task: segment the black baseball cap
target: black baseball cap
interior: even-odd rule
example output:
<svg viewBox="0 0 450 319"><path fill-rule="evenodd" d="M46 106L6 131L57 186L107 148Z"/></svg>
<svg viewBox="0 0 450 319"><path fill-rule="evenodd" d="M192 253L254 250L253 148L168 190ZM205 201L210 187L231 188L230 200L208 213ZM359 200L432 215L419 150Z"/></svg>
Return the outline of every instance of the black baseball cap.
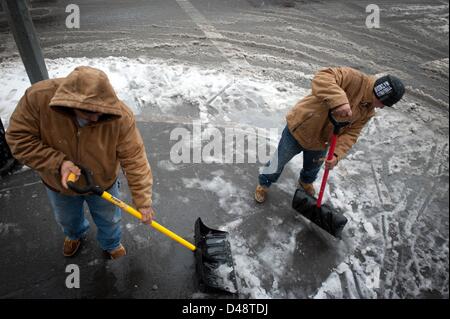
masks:
<svg viewBox="0 0 450 319"><path fill-rule="evenodd" d="M390 107L400 101L403 96L405 92L405 88L401 80L394 76L390 75L386 75L377 79L375 82L373 91L376 97L386 106Z"/></svg>

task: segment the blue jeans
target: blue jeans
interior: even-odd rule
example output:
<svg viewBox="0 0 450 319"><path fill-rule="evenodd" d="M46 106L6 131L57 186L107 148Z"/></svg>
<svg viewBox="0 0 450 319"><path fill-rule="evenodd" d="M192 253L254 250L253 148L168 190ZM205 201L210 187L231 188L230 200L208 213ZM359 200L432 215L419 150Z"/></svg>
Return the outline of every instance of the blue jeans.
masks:
<svg viewBox="0 0 450 319"><path fill-rule="evenodd" d="M326 156L326 150L318 151L313 151L305 149L297 142L290 132L287 126L286 126L283 131L278 147L271 159L263 168L259 177L259 184L263 186L270 187L271 184L276 182L280 176L286 164L295 156L302 152L303 152L303 168L300 173L299 180L305 183L313 183L316 179L323 162L319 160Z"/></svg>
<svg viewBox="0 0 450 319"><path fill-rule="evenodd" d="M56 220L61 227L68 238L73 240L82 238L87 232L89 228L89 221L84 217L83 205L85 201L89 208L90 213L97 227L97 238L102 249L109 252L119 247L121 236L121 212L120 208L103 199L97 195L91 195L69 196L55 192L46 187L47 192ZM119 183L117 180L112 187L107 191L113 196L118 197L119 193Z"/></svg>

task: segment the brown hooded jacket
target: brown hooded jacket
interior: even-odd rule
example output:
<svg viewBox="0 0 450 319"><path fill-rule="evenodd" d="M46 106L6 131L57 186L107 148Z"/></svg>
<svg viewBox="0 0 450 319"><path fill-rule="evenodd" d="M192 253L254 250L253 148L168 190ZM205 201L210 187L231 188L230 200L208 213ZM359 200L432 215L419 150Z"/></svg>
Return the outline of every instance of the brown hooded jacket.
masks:
<svg viewBox="0 0 450 319"><path fill-rule="evenodd" d="M363 127L375 114L373 103L373 87L375 82L375 78L364 74L354 69L347 67L340 67L336 68L329 68L320 70L315 76L312 82L312 93L299 101L288 113L286 117L288 127L291 133L301 146L309 150L326 150L332 131L332 125L328 118L328 113L330 109L334 109L344 104L349 103L352 111L352 118L338 119L349 121L352 123L341 130L336 147L335 153L339 159L343 158L357 140Z"/></svg>
<svg viewBox="0 0 450 319"><path fill-rule="evenodd" d="M6 133L6 138L13 154L19 161L37 171L45 184L52 189L67 195L75 195L72 191L65 189L61 184L60 168L63 161L68 160L90 169L94 174L95 182L105 190L112 186L118 176L120 167L122 167L132 194L134 204L138 209L152 206L152 174L141 136L136 127L133 113L116 95L105 73L95 68L82 66L77 68L66 77L41 81L28 88L18 104L10 119L10 123ZM98 121L82 127L78 124L73 109L83 110L102 113Z"/></svg>

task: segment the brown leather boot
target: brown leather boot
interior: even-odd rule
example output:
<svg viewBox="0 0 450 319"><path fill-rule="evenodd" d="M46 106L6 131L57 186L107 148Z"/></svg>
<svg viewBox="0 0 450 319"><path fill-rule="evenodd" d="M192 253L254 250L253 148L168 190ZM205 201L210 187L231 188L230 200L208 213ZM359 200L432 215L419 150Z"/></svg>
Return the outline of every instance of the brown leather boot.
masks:
<svg viewBox="0 0 450 319"><path fill-rule="evenodd" d="M266 200L267 196L267 194L268 188L264 186L258 185L257 185L254 197L255 197L255 199L258 203L262 203Z"/></svg>
<svg viewBox="0 0 450 319"><path fill-rule="evenodd" d="M307 194L308 194L313 197L314 197L316 192L314 187L312 183L310 184L299 181L299 186L303 188Z"/></svg>
<svg viewBox="0 0 450 319"><path fill-rule="evenodd" d="M126 250L122 244L120 244L120 246L109 253L111 259L117 259L126 255Z"/></svg>
<svg viewBox="0 0 450 319"><path fill-rule="evenodd" d="M79 248L81 243L81 241L80 239L72 240L65 236L63 248L63 253L65 257L70 257L75 255Z"/></svg>

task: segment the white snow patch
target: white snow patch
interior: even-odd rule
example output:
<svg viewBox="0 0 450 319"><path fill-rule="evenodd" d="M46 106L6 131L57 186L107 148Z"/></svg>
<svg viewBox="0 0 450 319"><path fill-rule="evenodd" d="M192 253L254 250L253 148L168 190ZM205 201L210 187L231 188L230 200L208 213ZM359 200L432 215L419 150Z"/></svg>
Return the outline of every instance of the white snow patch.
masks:
<svg viewBox="0 0 450 319"><path fill-rule="evenodd" d="M363 223L363 225L365 230L368 234L368 235L372 237L376 235L376 232L373 226L370 222L367 222Z"/></svg>
<svg viewBox="0 0 450 319"><path fill-rule="evenodd" d="M237 286L236 288L234 284L230 279L230 274L232 273L233 269L233 268L228 266L225 264L221 264L216 270L215 268L214 274L220 278L223 284L223 288L228 291L234 294L237 290Z"/></svg>
<svg viewBox="0 0 450 319"><path fill-rule="evenodd" d="M133 59L122 57L107 57L105 58L71 58L45 59L50 78L67 76L76 66L86 65L98 68L106 73L119 98L125 102L136 115L149 113L163 115L179 116L180 106L185 106L182 110L192 110L183 116L188 118L193 116L196 109L202 121L234 121L264 127L273 127L275 118L280 123L285 118L280 110L284 110L292 106L307 91L299 92L299 88L288 82L284 83L276 82L266 78L257 78L253 76L241 76L238 81L234 82L234 75L223 70L209 69L189 65L175 64L162 60L155 60L143 58ZM0 63L1 76L0 81L0 116L7 128L9 119L16 105L30 84L22 62L16 59L9 59ZM213 116L208 113L209 109L207 102L220 113ZM280 92L279 87L284 87ZM259 112L264 109L263 113Z"/></svg>
<svg viewBox="0 0 450 319"><path fill-rule="evenodd" d="M322 285L319 289L317 293L312 297L315 299L342 299L343 297L342 287L341 282L339 276L336 272L332 272L330 275Z"/></svg>
<svg viewBox="0 0 450 319"><path fill-rule="evenodd" d="M258 257L268 265L270 265L271 270L280 277L285 273L286 268L290 265L296 245L296 237L301 228L299 228L291 233L287 234L274 230L269 231L268 236L269 237L267 243L259 254Z"/></svg>
<svg viewBox="0 0 450 319"><path fill-rule="evenodd" d="M237 193L237 189L229 182L227 182L219 176L215 176L212 180L201 180L196 178L192 179L182 178L183 184L184 182L185 187L190 188L198 188L209 191L215 193L218 197L223 198L227 198L232 196Z"/></svg>
<svg viewBox="0 0 450 319"><path fill-rule="evenodd" d="M175 164L169 160L162 160L157 163L157 164L159 168L169 171L175 171L179 169L179 167Z"/></svg>
<svg viewBox="0 0 450 319"><path fill-rule="evenodd" d="M132 231L137 227L137 224L135 224L127 223L125 226L127 230L131 232Z"/></svg>
<svg viewBox="0 0 450 319"><path fill-rule="evenodd" d="M225 181L222 177L218 176L214 176L211 180L201 180L197 178L182 178L182 181L187 188L198 188L204 191L208 191L214 193L219 199L219 206L223 209L229 214L236 216L240 216L244 214L249 208L248 204L240 191L238 187L234 186L231 182Z"/></svg>
<svg viewBox="0 0 450 319"><path fill-rule="evenodd" d="M11 234L21 234L22 230L19 228L17 223L0 223L0 234L1 236L5 236Z"/></svg>
<svg viewBox="0 0 450 319"><path fill-rule="evenodd" d="M422 64L421 67L425 69L439 74L447 78L449 77L449 58L443 58L445 59L440 59L427 62ZM448 23L447 25L447 30L448 28Z"/></svg>
<svg viewBox="0 0 450 319"><path fill-rule="evenodd" d="M234 249L233 251L233 255L235 263L235 269L237 274L239 274L239 277L243 284L242 286L238 288L241 294L249 296L250 298L259 299L270 299L271 295L262 287L261 281L259 277L260 276L259 265L258 261L253 258L249 257L249 253L248 248L242 246L240 250Z"/></svg>
<svg viewBox="0 0 450 319"><path fill-rule="evenodd" d="M99 259L95 259L93 260L89 262L88 261L88 266L94 266L100 264L100 260Z"/></svg>

